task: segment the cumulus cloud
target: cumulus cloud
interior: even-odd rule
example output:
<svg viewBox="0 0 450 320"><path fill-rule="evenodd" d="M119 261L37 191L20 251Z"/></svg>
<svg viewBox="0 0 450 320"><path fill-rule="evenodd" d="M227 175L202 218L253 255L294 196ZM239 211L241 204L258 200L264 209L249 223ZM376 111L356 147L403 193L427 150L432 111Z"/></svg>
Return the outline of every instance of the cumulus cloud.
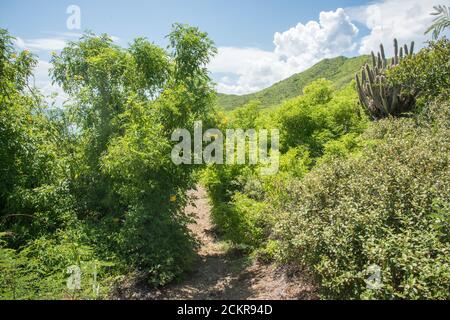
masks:
<svg viewBox="0 0 450 320"><path fill-rule="evenodd" d="M243 94L258 91L296 73L303 71L314 64L325 58L335 57L356 49L355 40L359 30L351 21L344 9L339 8L335 11L321 12L318 21L311 21L305 24L300 23L285 32L276 32L274 36L274 43L275 47L273 51L266 51L255 48L220 47L218 55L214 58L209 67L213 73L231 73L237 76L237 80L230 83L229 78L223 77L217 86L217 90L224 93Z"/></svg>
<svg viewBox="0 0 450 320"><path fill-rule="evenodd" d="M416 48L420 48L425 45L425 41L430 39L430 36L425 36L424 33L431 24L434 17L429 14L433 11L433 6L450 1L446 0L384 0L365 6L353 8L347 10L352 19L364 24L370 30L368 35L362 38L359 50L359 54L367 54L373 51L377 51L381 42L384 44L388 55L392 55L393 51L391 44L394 38L398 39L400 43L409 43L412 41L416 41Z"/></svg>
<svg viewBox="0 0 450 320"><path fill-rule="evenodd" d="M430 39L430 35L424 35L425 30L431 25L433 18L430 14L433 10L433 6L440 4L450 5L450 0L378 0L362 6L343 9L327 12L321 12L318 21L310 21L305 24L300 23L287 31L274 33L274 51L265 51L255 48L245 48L221 47L217 56L210 65L210 69L215 75L219 75L217 88L218 92L237 94L243 94L258 91L294 74L303 71L324 58L331 58L341 55L368 54L372 51L378 51L380 43L384 44L387 55L392 55L393 51L392 44L394 38L398 39L401 44L409 43L415 40L415 48L420 49L426 45L426 41ZM355 25L356 21L364 25L369 31L364 30L362 38L358 36L359 30ZM450 36L450 31L446 31L446 35Z"/></svg>
<svg viewBox="0 0 450 320"><path fill-rule="evenodd" d="M301 65L305 63L304 61L336 55L352 50L356 47L353 41L358 32L356 26L351 22L349 17L343 9L339 8L334 13L333 11L320 13L319 21L311 21L306 24L299 23L296 27L282 33L277 32L274 37L275 51L278 55L286 60L292 60L293 64Z"/></svg>
<svg viewBox="0 0 450 320"><path fill-rule="evenodd" d="M256 91L270 84L275 82L283 77L285 70L283 62L279 61L278 56L273 52L260 50L255 48L246 48L220 47L218 55L213 60L208 68L215 73L233 74L238 77L235 81L231 80L229 76L225 76L221 78L217 86L219 92L239 94L244 94L250 92Z"/></svg>

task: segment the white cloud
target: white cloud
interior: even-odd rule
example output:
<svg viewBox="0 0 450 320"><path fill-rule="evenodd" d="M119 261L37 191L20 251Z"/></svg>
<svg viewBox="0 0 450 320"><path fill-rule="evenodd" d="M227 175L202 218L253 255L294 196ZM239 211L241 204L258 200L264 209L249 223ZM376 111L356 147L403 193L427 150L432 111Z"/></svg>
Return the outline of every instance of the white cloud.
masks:
<svg viewBox="0 0 450 320"><path fill-rule="evenodd" d="M344 9L339 8L334 12L320 12L319 22L311 21L306 24L299 23L296 27L282 33L275 33L274 40L276 47L275 51L278 55L293 59L298 60L297 64L303 64L299 61L334 55L339 55L343 53L354 49L353 39L358 33L358 29L350 20Z"/></svg>
<svg viewBox="0 0 450 320"><path fill-rule="evenodd" d="M56 36L52 37L25 39L18 37L16 38L15 43L16 46L21 49L26 49L34 52L47 51L59 51L63 49L67 45L69 41L78 40L83 34L81 33L64 32L60 33L56 33ZM109 35L112 41L118 43L121 39L118 37L113 35Z"/></svg>
<svg viewBox="0 0 450 320"><path fill-rule="evenodd" d="M425 41L430 39L431 35L424 35L425 30L432 24L433 16L430 15L435 5L442 4L450 5L450 0L379 0L363 6L353 7L327 12L321 12L318 21L311 21L305 24L300 23L285 32L277 32L274 36L274 43L275 47L273 51L266 51L255 48L220 47L218 55L210 65L210 70L215 73L230 73L236 76L232 81L227 77L223 77L218 81L217 90L224 93L243 94L258 91L294 74L303 71L323 59L357 53L368 54L372 51L378 51L380 43L384 44L387 55L392 55L393 51L392 44L394 38L398 39L401 45L415 40L416 51L425 46ZM358 29L353 22L358 22L366 26L370 32L359 40L358 36ZM450 31L446 31L446 35L450 36Z"/></svg>
<svg viewBox="0 0 450 320"><path fill-rule="evenodd" d="M27 49L31 51L51 51L62 50L66 46L66 42L64 39L56 38L45 38L27 39L17 38L15 42L17 47L23 49Z"/></svg>
<svg viewBox="0 0 450 320"><path fill-rule="evenodd" d="M62 106L63 103L69 99L69 97L62 89L62 88L55 84L52 84L49 77L49 69L53 66L48 62L43 60L39 60L37 65L34 71L34 84L42 93L46 98L47 103L51 104L53 101L57 107ZM52 97L55 93L58 94L54 98Z"/></svg>
<svg viewBox="0 0 450 320"><path fill-rule="evenodd" d="M284 76L285 68L274 52L265 51L254 48L245 48L221 47L218 54L208 67L211 71L219 73L230 73L237 76L237 81L231 81L229 77L222 77L216 89L220 92L240 94L256 91L280 79Z"/></svg>
<svg viewBox="0 0 450 320"><path fill-rule="evenodd" d="M392 43L394 38L397 38L401 44L408 43L415 40L417 49L425 46L425 41L430 39L429 35L425 36L424 33L431 24L434 17L429 14L433 11L433 6L447 3L450 5L450 0L384 0L365 6L353 8L348 10L351 17L355 20L365 24L370 31L368 35L362 38L359 53L363 54L367 54L373 51L378 51L380 43L384 44L387 54L390 55L393 53Z"/></svg>
<svg viewBox="0 0 450 320"><path fill-rule="evenodd" d="M273 51L266 51L255 48L220 47L218 55L214 58L209 67L212 72L232 73L238 76L237 80L233 83L226 81L219 81L216 89L220 92L226 93L243 94L258 91L294 74L302 71L325 58L335 57L351 51L356 48L354 40L358 33L358 29L350 20L343 8L333 11L320 13L319 21L311 21L305 24L300 23L296 26L282 33L277 32L274 36L274 43L275 47Z"/></svg>

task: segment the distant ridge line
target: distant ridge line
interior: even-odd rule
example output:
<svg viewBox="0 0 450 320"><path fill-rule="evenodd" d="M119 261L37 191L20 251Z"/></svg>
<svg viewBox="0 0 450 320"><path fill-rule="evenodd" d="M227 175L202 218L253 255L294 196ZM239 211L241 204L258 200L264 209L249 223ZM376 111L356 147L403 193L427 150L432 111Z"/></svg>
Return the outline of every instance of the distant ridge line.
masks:
<svg viewBox="0 0 450 320"><path fill-rule="evenodd" d="M217 94L217 105L226 110L231 110L243 105L252 100L259 100L261 103L261 108L268 108L277 105L286 100L301 95L304 87L317 79L324 78L332 81L337 89L342 88L353 80L355 75L365 63L370 61L370 56L361 56L350 58L341 56L335 58L322 60L310 68L300 73L295 74L288 78L278 82L270 87L255 93L243 95L221 94Z"/></svg>

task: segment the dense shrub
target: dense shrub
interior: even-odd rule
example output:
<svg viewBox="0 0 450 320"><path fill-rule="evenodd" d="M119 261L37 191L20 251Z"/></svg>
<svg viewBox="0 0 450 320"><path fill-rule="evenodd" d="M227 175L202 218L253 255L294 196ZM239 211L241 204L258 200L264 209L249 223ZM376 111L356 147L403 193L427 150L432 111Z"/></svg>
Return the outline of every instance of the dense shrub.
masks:
<svg viewBox="0 0 450 320"><path fill-rule="evenodd" d="M352 85L336 92L329 81L320 78L305 88L304 95L286 102L273 110L266 112L258 112L258 101L252 101L228 114L226 123L222 124L224 128L241 128L245 130L253 128L280 128L282 151L280 158L279 173L275 176L260 176L256 165L210 166L203 172L202 181L207 189L213 205L213 220L225 239L254 248L265 247L274 222L271 215L266 215L264 208L272 206L271 199L267 196L276 190L279 183L284 180L303 177L325 153L326 159L342 158L356 151L360 144L358 137L367 124L367 118L360 112L357 95Z"/></svg>
<svg viewBox="0 0 450 320"><path fill-rule="evenodd" d="M360 157L353 157L345 161L336 161L316 168L300 182L292 181L278 192L284 201L272 201L277 205L272 211L278 222L275 233L279 243L279 258L283 261L295 262L312 269L321 287L322 296L328 298L426 299L448 299L450 278L449 198L450 184L449 165L450 145L448 141L450 124L449 104L442 102L434 104L426 116L414 119L390 119L377 122L365 135L365 139L372 141ZM381 267L381 288L369 289L364 281L372 274L367 270L372 264Z"/></svg>
<svg viewBox="0 0 450 320"><path fill-rule="evenodd" d="M5 299L92 299L104 297L108 292L110 280L105 272L112 264L97 260L94 248L84 245L83 234L80 230L73 229L65 233L61 231L52 236L44 236L31 241L19 251L5 247L6 242L3 240L9 235L4 233L0 235L0 298ZM71 275L74 270L70 268L80 268L80 288L75 281L73 289L67 285Z"/></svg>
<svg viewBox="0 0 450 320"><path fill-rule="evenodd" d="M196 28L175 24L169 37L170 45L167 51L140 37L126 49L117 46L107 35L84 34L79 41L71 42L58 54L53 54L52 79L71 96L70 102L55 111L47 108L39 92L27 82L37 61L28 51L15 52L12 39L5 30L0 30L0 174L0 231L4 236L1 246L1 263L0 294L2 298L62 298L66 293L89 298L84 289L72 293L65 290L66 269L71 263L84 268L93 261L112 261L115 267L107 272L127 274L137 270L153 285L162 285L179 276L191 266L195 257L195 242L187 227L190 218L182 212L186 202L186 190L194 186L194 166L176 166L171 162L172 132L179 127L192 130L195 120L213 121L213 88L205 66L216 50L207 35Z"/></svg>
<svg viewBox="0 0 450 320"><path fill-rule="evenodd" d="M448 95L450 86L450 41L444 37L441 40L430 42L428 46L419 51L416 55L407 58L401 61L399 65L388 72L388 80L394 85L400 85L404 93L410 95L421 97L421 104L423 105L429 102L439 95Z"/></svg>
<svg viewBox="0 0 450 320"><path fill-rule="evenodd" d="M206 35L195 28L176 24L169 36L170 52L160 48L142 38L136 39L128 49L117 47L107 35L98 36L87 34L78 42L71 43L60 54L53 57L53 79L72 95L75 102L68 107L76 125L81 129L79 135L80 141L77 162L77 175L73 178L72 191L78 205L77 211L94 231L89 231L93 241L100 249L101 256L118 258L127 271L137 269L147 275L148 282L155 285L163 285L187 270L194 260L195 242L187 227L189 220L183 213L183 208L186 203L185 192L195 184L192 176L193 166L177 166L172 163L170 155L174 143L170 140L172 132L179 127L192 131L195 120L210 121L214 113L212 107L213 90L205 66L216 49Z"/></svg>
<svg viewBox="0 0 450 320"><path fill-rule="evenodd" d="M333 90L331 82L324 80L318 80L305 88L305 94L289 101L280 106L273 114L272 123L273 128L279 126L281 133L280 140L283 153L293 147L304 146L313 158L320 157L323 153L325 144L336 139L343 135L353 132L358 133L362 132L367 121L358 104L358 99L355 91L351 85L340 91L336 92Z"/></svg>

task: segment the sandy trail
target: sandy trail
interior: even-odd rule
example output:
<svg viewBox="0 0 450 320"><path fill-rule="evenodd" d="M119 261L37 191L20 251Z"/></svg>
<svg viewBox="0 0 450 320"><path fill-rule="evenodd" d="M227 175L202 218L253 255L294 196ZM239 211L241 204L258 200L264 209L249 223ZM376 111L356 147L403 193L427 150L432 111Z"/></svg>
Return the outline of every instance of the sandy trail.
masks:
<svg viewBox="0 0 450 320"><path fill-rule="evenodd" d="M300 275L291 271L278 269L272 264L263 264L251 260L244 255L227 251L215 236L213 226L210 219L210 207L205 190L199 186L197 190L189 191L193 203L186 208L186 213L194 215L196 223L189 227L200 241L201 245L198 251L199 261L194 271L186 276L184 281L168 285L159 289L150 289L132 284L127 288L122 288L121 298L130 299L168 299L172 300L184 299L207 300L211 299L224 300L264 300L268 299L281 300L304 299L316 299L314 286Z"/></svg>

